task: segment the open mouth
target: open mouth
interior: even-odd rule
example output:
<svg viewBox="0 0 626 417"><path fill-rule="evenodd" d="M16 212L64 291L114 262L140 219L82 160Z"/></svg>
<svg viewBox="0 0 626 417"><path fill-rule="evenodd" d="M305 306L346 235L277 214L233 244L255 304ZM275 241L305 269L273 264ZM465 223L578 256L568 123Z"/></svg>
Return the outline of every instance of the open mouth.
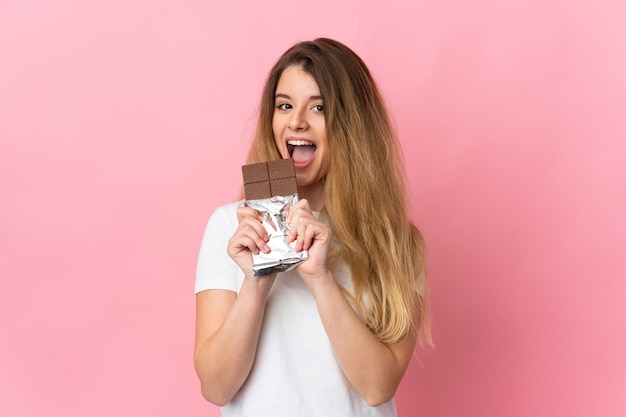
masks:
<svg viewBox="0 0 626 417"><path fill-rule="evenodd" d="M312 160L317 148L315 144L311 142L303 140L289 140L287 143L287 149L296 166L305 166Z"/></svg>

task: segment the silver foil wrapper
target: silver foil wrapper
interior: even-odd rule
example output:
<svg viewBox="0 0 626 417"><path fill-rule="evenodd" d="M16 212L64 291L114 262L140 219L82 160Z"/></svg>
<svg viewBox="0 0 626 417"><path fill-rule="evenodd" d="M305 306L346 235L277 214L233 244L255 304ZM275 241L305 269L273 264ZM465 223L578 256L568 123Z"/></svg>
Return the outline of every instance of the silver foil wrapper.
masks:
<svg viewBox="0 0 626 417"><path fill-rule="evenodd" d="M271 250L269 253L252 254L254 276L259 277L271 274L271 273L287 271L295 267L308 258L308 250L297 252L295 249L295 241L288 244L287 239L290 228L287 219L290 209L298 200L297 194L289 196L275 196L270 198L253 200L246 200L244 205L256 209L260 214L262 219L262 223L269 236L269 240L267 243Z"/></svg>

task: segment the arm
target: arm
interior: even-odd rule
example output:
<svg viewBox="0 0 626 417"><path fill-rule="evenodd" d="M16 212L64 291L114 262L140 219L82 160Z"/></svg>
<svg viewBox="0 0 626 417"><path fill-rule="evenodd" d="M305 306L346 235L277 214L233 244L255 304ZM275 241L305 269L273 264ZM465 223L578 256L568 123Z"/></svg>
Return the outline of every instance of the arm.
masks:
<svg viewBox="0 0 626 417"><path fill-rule="evenodd" d="M310 258L298 267L298 271L310 289L315 298L320 316L338 362L343 372L354 387L370 406L376 406L392 399L401 381L410 361L416 341L416 334L411 332L399 342L389 345L381 343L361 320L343 294L332 274L327 268L328 248L333 234L326 225L313 217L305 200L301 200L292 211L290 221L293 225L289 239L296 240L296 249L308 249Z"/></svg>
<svg viewBox="0 0 626 417"><path fill-rule="evenodd" d="M350 382L370 406L377 406L392 399L401 381L410 361L417 338L413 332L399 342L389 345L382 344L360 319L346 299L330 272L327 276L321 276L311 280L310 287L317 303L322 322L331 342L335 355L342 370Z"/></svg>
<svg viewBox="0 0 626 417"><path fill-rule="evenodd" d="M194 359L195 369L200 379L202 394L209 401L220 406L229 402L246 380L253 363L265 307L265 299L273 282L273 278L259 279L246 277L239 294L225 290L209 290L198 293L196 297L196 333Z"/></svg>
<svg viewBox="0 0 626 417"><path fill-rule="evenodd" d="M223 405L230 401L244 383L253 364L265 307L265 300L275 279L276 274L261 278L253 278L250 251L269 250L266 244L267 237L256 210L241 207L238 211L239 227L228 243L228 255L244 270L245 276L239 294L226 290L207 290L199 292L196 297L196 332L194 354L194 366L201 382L202 395L209 401L217 405Z"/></svg>

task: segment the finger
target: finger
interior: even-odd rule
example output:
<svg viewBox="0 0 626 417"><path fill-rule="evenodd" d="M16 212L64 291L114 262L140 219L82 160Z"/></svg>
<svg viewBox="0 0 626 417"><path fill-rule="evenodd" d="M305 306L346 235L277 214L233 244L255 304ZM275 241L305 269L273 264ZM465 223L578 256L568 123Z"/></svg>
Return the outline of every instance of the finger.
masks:
<svg viewBox="0 0 626 417"><path fill-rule="evenodd" d="M287 242L291 242L295 240L297 236L297 225L298 217L297 215L292 208L288 216L287 223L289 227L287 238Z"/></svg>
<svg viewBox="0 0 626 417"><path fill-rule="evenodd" d="M297 237L304 233L304 229L308 221L311 221L307 217L307 213L299 209L297 209L294 213L290 223L291 225L287 238L289 242L295 241Z"/></svg>
<svg viewBox="0 0 626 417"><path fill-rule="evenodd" d="M228 248L228 252L230 256L235 256L243 251L248 250L253 253L258 255L262 251L266 253L270 250L262 240L256 239L253 236L245 234L240 234L238 235L234 235L229 242Z"/></svg>
<svg viewBox="0 0 626 417"><path fill-rule="evenodd" d="M288 223L292 223L292 218L295 217L298 212L302 211L310 213L312 213L310 206L307 200L306 199L302 199L295 203L294 205L289 211L287 219Z"/></svg>
<svg viewBox="0 0 626 417"><path fill-rule="evenodd" d="M289 229L287 237L287 242L292 242L296 239L297 235L297 232L296 227L293 226L293 224L289 223Z"/></svg>
<svg viewBox="0 0 626 417"><path fill-rule="evenodd" d="M248 218L252 218L260 222L262 221L261 216L259 212L255 209L250 207L241 207L237 208L237 214L238 222L241 222L243 219Z"/></svg>
<svg viewBox="0 0 626 417"><path fill-rule="evenodd" d="M311 245L311 241L315 234L314 232L316 223L316 220L312 216L308 215L302 215L296 219L296 231L297 235L296 250L301 251L304 249L308 249Z"/></svg>
<svg viewBox="0 0 626 417"><path fill-rule="evenodd" d="M270 239L267 231L260 220L254 219L250 217L245 217L241 222L238 228L249 233L256 234L261 239L266 242Z"/></svg>
<svg viewBox="0 0 626 417"><path fill-rule="evenodd" d="M311 223L306 226L302 238L302 250L309 250L316 236L320 234L319 226L313 223Z"/></svg>
<svg viewBox="0 0 626 417"><path fill-rule="evenodd" d="M311 211L309 203L307 199L300 199L294 206L294 207L305 210L306 211L310 213Z"/></svg>
<svg viewBox="0 0 626 417"><path fill-rule="evenodd" d="M250 219L243 219L245 220L241 223L233 237L237 237L240 239L235 242L243 242L245 238L245 242L252 242L252 244L246 246L257 255L259 250L269 254L270 249L267 243L269 240L269 236L263 226L257 221Z"/></svg>

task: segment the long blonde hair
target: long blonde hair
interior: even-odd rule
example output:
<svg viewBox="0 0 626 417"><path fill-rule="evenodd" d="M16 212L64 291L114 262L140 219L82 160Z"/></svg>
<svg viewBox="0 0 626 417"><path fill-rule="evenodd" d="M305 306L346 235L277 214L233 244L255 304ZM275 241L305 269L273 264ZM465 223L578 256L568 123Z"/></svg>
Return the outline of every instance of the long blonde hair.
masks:
<svg viewBox="0 0 626 417"><path fill-rule="evenodd" d="M281 158L273 138L272 125L276 87L282 73L287 68L295 65L301 67L315 79L323 99L326 128L331 152L330 169L325 179L323 216L327 219L338 244L338 257L349 266L352 274L352 301L356 309L372 332L384 343L395 343L412 331L417 332L423 344L430 344L425 246L421 233L408 218L403 157L396 135L391 126L387 111L375 82L363 61L345 45L330 39L322 38L311 41L298 43L285 52L270 72L263 91L256 134L248 155L247 163L267 161Z"/></svg>

